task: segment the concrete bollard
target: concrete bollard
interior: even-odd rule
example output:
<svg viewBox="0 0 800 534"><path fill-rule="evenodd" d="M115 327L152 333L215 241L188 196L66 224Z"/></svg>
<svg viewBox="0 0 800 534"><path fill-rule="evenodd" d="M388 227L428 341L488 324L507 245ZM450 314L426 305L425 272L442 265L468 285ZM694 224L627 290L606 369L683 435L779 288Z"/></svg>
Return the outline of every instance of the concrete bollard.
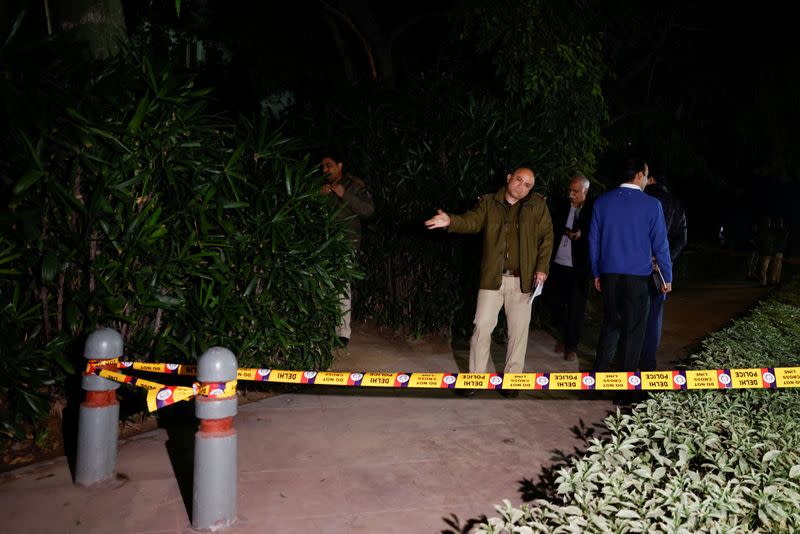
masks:
<svg viewBox="0 0 800 534"><path fill-rule="evenodd" d="M113 479L116 473L119 409L119 405L116 399L116 391L120 384L93 374L84 374L82 378L82 388L86 393L85 400L80 406L75 478L75 484L81 486L89 486ZM112 329L105 328L95 331L86 339L84 357L88 360L100 360L117 358L123 355L123 341L121 335Z"/></svg>
<svg viewBox="0 0 800 534"><path fill-rule="evenodd" d="M200 421L200 427L195 439L192 520L192 527L199 530L217 530L232 525L237 519L237 434L233 426L233 418L239 410L235 390L232 395L211 397L197 395L196 400L196 415ZM234 354L225 348L213 347L205 352L198 361L197 378L202 386L236 380L238 367Z"/></svg>

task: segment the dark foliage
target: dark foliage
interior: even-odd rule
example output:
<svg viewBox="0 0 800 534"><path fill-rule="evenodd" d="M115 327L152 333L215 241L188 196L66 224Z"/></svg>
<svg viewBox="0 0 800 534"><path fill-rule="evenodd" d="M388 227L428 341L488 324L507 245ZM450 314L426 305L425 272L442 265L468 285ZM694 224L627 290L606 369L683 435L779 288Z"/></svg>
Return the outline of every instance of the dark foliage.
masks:
<svg viewBox="0 0 800 534"><path fill-rule="evenodd" d="M145 56L131 50L110 61L91 63L65 61L57 43L43 43L35 49L3 49L2 101L7 128L0 142L7 157L0 168L0 184L6 204L0 223L0 318L2 374L0 388L5 432L11 434L41 416L65 375L80 365L80 339L101 325L122 331L128 356L163 361L191 361L212 345L231 347L243 366L325 368L329 365L338 313L338 289L355 274L351 247L329 204L318 193L320 180L316 162L290 158L291 142L269 123L231 120L208 112L209 91L196 88L192 78L153 64Z"/></svg>
<svg viewBox="0 0 800 534"><path fill-rule="evenodd" d="M479 195L495 191L505 184L505 175L518 166L532 166L537 172L535 191L541 195L558 194L570 172L562 167L566 147L559 146L529 118L530 107L488 95L465 95L460 88L437 85L398 93L335 95L318 108L310 109L310 130L318 145L334 146L344 154L346 169L364 176L375 199L377 213L367 223L362 250L365 279L356 284L354 307L357 317L415 334L466 327L472 318L472 303L477 286L481 241L471 236L458 236L424 229L423 221L434 214L437 208L460 213L472 207Z"/></svg>

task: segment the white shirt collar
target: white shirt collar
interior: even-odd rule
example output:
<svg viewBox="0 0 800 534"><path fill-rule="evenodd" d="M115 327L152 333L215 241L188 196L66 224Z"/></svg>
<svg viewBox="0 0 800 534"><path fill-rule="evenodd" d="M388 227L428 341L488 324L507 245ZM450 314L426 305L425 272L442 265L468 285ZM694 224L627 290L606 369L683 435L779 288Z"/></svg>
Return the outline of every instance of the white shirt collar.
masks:
<svg viewBox="0 0 800 534"><path fill-rule="evenodd" d="M627 183L621 183L620 187L627 188L635 189L641 191L641 188L637 185L630 183L625 182Z"/></svg>

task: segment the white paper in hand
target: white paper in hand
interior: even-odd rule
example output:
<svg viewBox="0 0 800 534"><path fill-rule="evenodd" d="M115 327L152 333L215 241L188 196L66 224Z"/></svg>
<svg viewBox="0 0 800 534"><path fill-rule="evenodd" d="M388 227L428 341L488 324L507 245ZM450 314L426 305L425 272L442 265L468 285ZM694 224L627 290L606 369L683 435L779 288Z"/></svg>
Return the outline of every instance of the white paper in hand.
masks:
<svg viewBox="0 0 800 534"><path fill-rule="evenodd" d="M529 299L528 304L532 304L533 300L538 296L541 295L543 288L543 283L538 283L540 284L537 284Z"/></svg>

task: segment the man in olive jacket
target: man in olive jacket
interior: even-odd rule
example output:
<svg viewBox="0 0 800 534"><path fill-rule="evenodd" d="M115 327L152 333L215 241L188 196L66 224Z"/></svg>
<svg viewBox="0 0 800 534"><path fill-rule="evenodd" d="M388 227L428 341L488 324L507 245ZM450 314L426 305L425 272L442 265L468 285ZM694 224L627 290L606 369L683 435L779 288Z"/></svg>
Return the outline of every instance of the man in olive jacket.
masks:
<svg viewBox="0 0 800 534"><path fill-rule="evenodd" d="M349 234L354 250L360 250L361 232L361 219L371 217L374 212L374 204L363 180L348 173L344 173L341 158L331 151L322 158L321 165L326 180L322 187L321 193L329 196L338 208L338 217L346 223ZM351 288L349 282L340 297L340 310L342 315L340 323L336 326L336 334L341 345L347 347L351 334Z"/></svg>
<svg viewBox="0 0 800 534"><path fill-rule="evenodd" d="M532 305L531 294L539 284L543 284L547 276L553 244L552 222L544 199L539 195L531 192L535 179L533 171L528 168L519 168L507 176L507 185L494 194L481 196L476 207L462 215L449 215L441 210L425 223L428 229L447 228L450 233L484 233L479 292L473 334L471 338L469 372L474 373L486 373L490 354L491 335L497 323L499 311L504 306L508 324L508 341L504 373L519 373L523 371Z"/></svg>

